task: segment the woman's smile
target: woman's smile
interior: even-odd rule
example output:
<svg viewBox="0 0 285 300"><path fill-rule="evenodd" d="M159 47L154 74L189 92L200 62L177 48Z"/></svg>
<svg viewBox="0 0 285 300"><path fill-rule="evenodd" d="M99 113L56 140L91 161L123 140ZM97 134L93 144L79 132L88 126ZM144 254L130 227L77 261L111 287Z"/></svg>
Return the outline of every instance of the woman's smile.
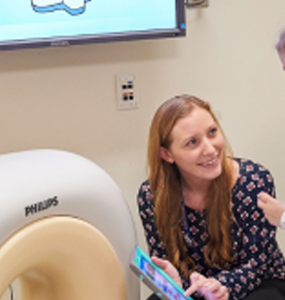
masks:
<svg viewBox="0 0 285 300"><path fill-rule="evenodd" d="M202 163L199 163L198 165L209 168L216 167L219 163L219 159L217 155L216 157L215 157L212 159Z"/></svg>

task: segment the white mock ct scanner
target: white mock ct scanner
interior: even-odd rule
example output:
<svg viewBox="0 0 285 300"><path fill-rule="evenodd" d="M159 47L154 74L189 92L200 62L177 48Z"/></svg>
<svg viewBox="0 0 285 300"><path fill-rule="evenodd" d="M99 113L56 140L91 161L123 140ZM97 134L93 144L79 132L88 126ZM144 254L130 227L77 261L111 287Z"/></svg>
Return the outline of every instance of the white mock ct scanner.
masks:
<svg viewBox="0 0 285 300"><path fill-rule="evenodd" d="M120 190L110 176L94 163L78 155L64 151L43 149L0 155L0 299L13 281L19 280L21 300L135 300L139 299L139 283L137 278L129 268L131 253L136 243L136 234L132 217Z"/></svg>

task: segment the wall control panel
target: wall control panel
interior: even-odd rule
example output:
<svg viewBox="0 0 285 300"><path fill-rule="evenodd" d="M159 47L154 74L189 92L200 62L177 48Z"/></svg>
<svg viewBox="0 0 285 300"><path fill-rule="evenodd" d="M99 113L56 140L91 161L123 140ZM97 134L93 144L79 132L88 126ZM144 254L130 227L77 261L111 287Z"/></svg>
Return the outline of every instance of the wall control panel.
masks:
<svg viewBox="0 0 285 300"><path fill-rule="evenodd" d="M135 80L135 76L133 75L117 75L116 78L116 89L118 108L120 110L127 110L134 109L138 108L138 98Z"/></svg>

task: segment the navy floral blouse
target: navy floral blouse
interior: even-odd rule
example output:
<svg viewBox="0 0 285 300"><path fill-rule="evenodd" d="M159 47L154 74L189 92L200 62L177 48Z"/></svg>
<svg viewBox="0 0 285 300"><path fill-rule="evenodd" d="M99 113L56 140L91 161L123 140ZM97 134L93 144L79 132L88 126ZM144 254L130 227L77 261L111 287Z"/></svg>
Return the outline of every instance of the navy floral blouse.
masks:
<svg viewBox="0 0 285 300"><path fill-rule="evenodd" d="M233 259L233 263L229 263L221 270L216 269L208 266L204 259L203 252L205 246L208 240L207 225L205 217L205 210L199 211L194 210L186 206L186 213L189 226L189 234L192 240L191 247L188 247L188 254L194 260L196 267L196 271L207 277L214 277L224 285L228 287L230 294L229 300L238 300L242 299L261 284L263 279L275 278L285 281L285 264L283 256L275 238L276 228L269 223L265 217L261 209L257 208L257 197L260 192L264 191L275 197L275 192L273 179L269 171L260 165L249 160L241 159L236 159L240 167L240 173L236 183L232 191L232 210L236 222L232 222ZM154 200L147 180L140 187L137 199L139 212L144 229L150 256L155 255L162 258L167 258L167 254L163 242L159 236L154 217ZM189 282L183 280L183 285L184 289L189 288ZM197 292L191 296L195 299L202 299Z"/></svg>

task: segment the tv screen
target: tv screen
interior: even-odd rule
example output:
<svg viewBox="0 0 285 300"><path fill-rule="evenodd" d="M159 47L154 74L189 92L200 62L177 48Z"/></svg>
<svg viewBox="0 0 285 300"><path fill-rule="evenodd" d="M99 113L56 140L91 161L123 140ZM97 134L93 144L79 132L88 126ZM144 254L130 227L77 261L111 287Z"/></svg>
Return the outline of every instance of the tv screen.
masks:
<svg viewBox="0 0 285 300"><path fill-rule="evenodd" d="M71 45L78 44L155 38L185 36L185 19L184 0L10 0L6 1L2 0L0 3L0 50L7 50L21 48L27 48Z"/></svg>

